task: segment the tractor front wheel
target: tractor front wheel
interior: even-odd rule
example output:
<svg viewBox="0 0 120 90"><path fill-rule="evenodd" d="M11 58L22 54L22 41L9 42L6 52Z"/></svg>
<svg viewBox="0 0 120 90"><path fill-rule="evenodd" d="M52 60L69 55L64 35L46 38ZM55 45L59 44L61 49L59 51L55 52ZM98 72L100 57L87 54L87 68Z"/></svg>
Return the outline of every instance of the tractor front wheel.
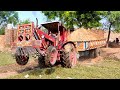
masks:
<svg viewBox="0 0 120 90"><path fill-rule="evenodd" d="M16 56L16 62L20 65L26 65L28 63L29 57L22 55L24 56L20 55L18 56Z"/></svg>
<svg viewBox="0 0 120 90"><path fill-rule="evenodd" d="M24 48L17 48L15 55L15 57L17 64L22 65L26 65L28 62L29 58L29 54L26 52L24 52L26 51L22 49Z"/></svg>
<svg viewBox="0 0 120 90"><path fill-rule="evenodd" d="M54 46L49 46L46 51L45 61L45 65L49 67L53 66L54 65L55 65L57 58L58 51L57 50Z"/></svg>

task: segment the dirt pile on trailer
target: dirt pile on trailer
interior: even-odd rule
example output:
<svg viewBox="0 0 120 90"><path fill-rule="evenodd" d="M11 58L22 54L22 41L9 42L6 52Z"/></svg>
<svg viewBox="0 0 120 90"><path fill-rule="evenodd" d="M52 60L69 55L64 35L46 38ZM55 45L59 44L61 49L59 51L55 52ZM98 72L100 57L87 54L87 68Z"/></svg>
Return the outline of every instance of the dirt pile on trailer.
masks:
<svg viewBox="0 0 120 90"><path fill-rule="evenodd" d="M67 39L69 40L67 41L84 41L97 40L104 39L104 32L101 30L97 30L89 29L79 28L81 29L77 29L70 34Z"/></svg>

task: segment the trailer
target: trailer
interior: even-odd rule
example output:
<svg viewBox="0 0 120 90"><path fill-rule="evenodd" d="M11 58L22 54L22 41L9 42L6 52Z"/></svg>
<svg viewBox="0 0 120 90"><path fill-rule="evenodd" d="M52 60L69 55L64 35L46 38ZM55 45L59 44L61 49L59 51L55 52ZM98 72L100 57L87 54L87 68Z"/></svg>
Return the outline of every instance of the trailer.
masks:
<svg viewBox="0 0 120 90"><path fill-rule="evenodd" d="M94 30L90 29L92 30L82 28L78 28L80 29L77 29L71 32L73 33L69 34L68 39L68 41L70 41L74 42L76 46L77 54L78 58L79 58L83 56L87 56L95 58L95 57L100 56L101 50L102 47L106 46L106 38L104 38L104 31L100 30Z"/></svg>

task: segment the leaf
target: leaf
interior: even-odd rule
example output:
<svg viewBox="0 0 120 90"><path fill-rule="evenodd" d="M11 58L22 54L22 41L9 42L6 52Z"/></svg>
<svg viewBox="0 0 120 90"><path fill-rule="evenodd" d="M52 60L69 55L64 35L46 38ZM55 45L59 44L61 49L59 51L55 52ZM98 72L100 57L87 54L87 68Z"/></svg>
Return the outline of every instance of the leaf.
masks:
<svg viewBox="0 0 120 90"><path fill-rule="evenodd" d="M105 15L103 13L105 12L99 11L42 11L42 12L48 19L53 20L53 19L56 20L54 19L59 18L60 21L63 22L67 29L68 28L73 28L75 26L83 27L87 28L92 27L98 27L100 24L99 20L100 21L102 19L101 15ZM97 24L93 24L96 23L97 22Z"/></svg>
<svg viewBox="0 0 120 90"><path fill-rule="evenodd" d="M29 24L31 21L29 19L25 19L27 20L19 21L19 24Z"/></svg>

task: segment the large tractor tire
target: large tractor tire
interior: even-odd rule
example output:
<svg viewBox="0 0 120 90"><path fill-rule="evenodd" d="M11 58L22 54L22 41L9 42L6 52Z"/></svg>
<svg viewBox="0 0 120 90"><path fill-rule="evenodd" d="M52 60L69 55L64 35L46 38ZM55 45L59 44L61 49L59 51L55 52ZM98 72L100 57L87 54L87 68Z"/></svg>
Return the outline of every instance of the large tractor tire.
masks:
<svg viewBox="0 0 120 90"><path fill-rule="evenodd" d="M28 62L29 58L29 54L22 48L17 48L15 55L15 57L17 64L22 65L26 65Z"/></svg>
<svg viewBox="0 0 120 90"><path fill-rule="evenodd" d="M62 66L67 68L71 68L75 66L76 66L77 62L77 54L75 48L75 46L71 43L66 44L63 48L63 50L61 58L61 64Z"/></svg>
<svg viewBox="0 0 120 90"><path fill-rule="evenodd" d="M53 46L49 46L46 51L45 61L45 65L49 67L51 67L55 65L57 58L58 53L57 49Z"/></svg>
<svg viewBox="0 0 120 90"><path fill-rule="evenodd" d="M45 64L45 59L43 55L42 57L41 53L38 57L38 63L40 68L42 68L46 67Z"/></svg>

